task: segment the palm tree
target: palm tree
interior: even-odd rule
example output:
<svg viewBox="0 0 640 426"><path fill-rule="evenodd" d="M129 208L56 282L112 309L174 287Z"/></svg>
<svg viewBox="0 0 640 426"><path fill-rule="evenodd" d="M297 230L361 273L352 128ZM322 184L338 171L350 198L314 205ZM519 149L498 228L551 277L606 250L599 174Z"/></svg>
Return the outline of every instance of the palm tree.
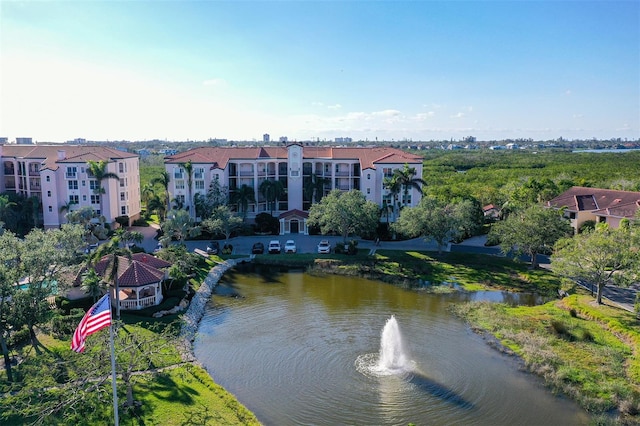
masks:
<svg viewBox="0 0 640 426"><path fill-rule="evenodd" d="M165 170L163 170L160 176L152 179L150 183L154 185L159 184L164 188L165 192L165 197L166 205L165 214L164 218L166 219L166 215L171 209L171 199L169 191L169 186L171 178L169 173Z"/></svg>
<svg viewBox="0 0 640 426"><path fill-rule="evenodd" d="M284 186L281 181L277 180L265 180L260 184L259 189L260 193L264 196L268 204L271 208L270 210L272 216L275 209L275 205L281 196L285 194Z"/></svg>
<svg viewBox="0 0 640 426"><path fill-rule="evenodd" d="M152 196L147 202L147 210L150 214L156 212L160 218L166 218L166 206L162 200L156 195Z"/></svg>
<svg viewBox="0 0 640 426"><path fill-rule="evenodd" d="M104 288L102 282L101 277L96 273L95 269L89 269L82 275L82 280L81 289L85 291L88 295L92 297L94 305L99 297L102 296Z"/></svg>
<svg viewBox="0 0 640 426"><path fill-rule="evenodd" d="M396 214L396 210L398 206L397 199L401 189L401 185L395 175L391 177L385 177L383 180L383 188L387 189L391 197L391 209L394 214L394 221Z"/></svg>
<svg viewBox="0 0 640 426"><path fill-rule="evenodd" d="M193 205L193 202L191 194L192 192L193 170L193 165L190 159L185 163L181 163L180 165L185 171L187 175L187 196L186 207L189 212L189 216L195 221L195 209Z"/></svg>
<svg viewBox="0 0 640 426"><path fill-rule="evenodd" d="M89 160L87 163L89 172L93 175L97 182L97 187L94 191L94 193L100 196L100 211L101 215L107 217L104 215L103 202L103 194L105 194L105 190L102 185L103 180L112 179L118 180L120 179L118 175L112 172L108 172L107 169L108 162L104 160L97 161Z"/></svg>
<svg viewBox="0 0 640 426"><path fill-rule="evenodd" d="M402 205L406 205L408 197L409 190L413 188L421 192L422 192L422 187L427 185L423 179L415 177L416 173L416 168L410 167L405 162L403 169L398 169L394 170L392 179L395 179L402 189L403 194Z"/></svg>
<svg viewBox="0 0 640 426"><path fill-rule="evenodd" d="M305 186L304 190L306 193L308 198L312 204L320 201L324 195L326 185L330 184L330 179L314 174L312 174L310 179Z"/></svg>
<svg viewBox="0 0 640 426"><path fill-rule="evenodd" d="M131 259L131 251L127 248L120 247L120 238L115 235L108 243L100 245L98 249L88 258L88 264L91 269L95 269L95 264L99 261L106 257L107 264L105 267L105 274L108 281L113 283L114 287L116 307L116 319L120 320L120 305L118 276L120 263L119 258L124 257L130 261Z"/></svg>
<svg viewBox="0 0 640 426"><path fill-rule="evenodd" d="M249 203L255 203L255 193L254 188L244 184L237 188L231 195L231 202L238 205L238 209L242 215L243 222L245 221Z"/></svg>

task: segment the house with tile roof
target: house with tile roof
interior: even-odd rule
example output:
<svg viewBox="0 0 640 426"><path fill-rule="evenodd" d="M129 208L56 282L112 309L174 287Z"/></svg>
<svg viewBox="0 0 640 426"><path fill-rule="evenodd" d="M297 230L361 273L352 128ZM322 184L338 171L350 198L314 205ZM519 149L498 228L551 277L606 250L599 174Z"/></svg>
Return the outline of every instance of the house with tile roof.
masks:
<svg viewBox="0 0 640 426"><path fill-rule="evenodd" d="M125 310L138 310L158 305L163 301L162 288L162 282L169 278L168 269L172 264L147 253L134 253L130 259L123 256L117 256L119 297L120 309ZM103 278L109 274L111 259L105 255L95 266L96 273ZM115 288L110 282L110 295L113 306L116 302Z"/></svg>
<svg viewBox="0 0 640 426"><path fill-rule="evenodd" d="M389 147L348 147L304 146L298 142L286 145L251 147L200 147L165 157L165 167L171 178L169 191L172 198L177 198L186 208L192 208L196 194L205 195L211 183L216 180L231 194L243 185L253 188L256 202L248 205L247 220L251 221L259 214L264 212L271 213L280 220L280 234L300 233L307 234L308 228L306 222L310 206L318 199L312 187L321 187L323 195L335 189L346 191L355 189L361 191L367 199L381 206L399 202L403 205L414 206L420 202L423 193L411 187L404 200L393 200L392 194L382 186L384 178L392 176L395 169L403 169L405 163L415 169L417 179L422 177L422 157ZM264 180L280 181L285 190L285 195L278 199L274 209L259 189ZM190 161L193 169L191 192L187 187L189 180L183 165Z"/></svg>
<svg viewBox="0 0 640 426"><path fill-rule="evenodd" d="M6 144L0 146L0 159L3 167L0 182L0 192L11 192L28 197L36 196L41 202L41 224L46 228L56 228L66 222L66 209L60 210L64 206L68 206L71 211L90 205L98 215L105 218L106 223L113 224L116 217L127 215L131 223L141 215L139 168L139 155L100 146L51 144L47 145L28 145ZM90 173L87 164L89 160L107 162L107 172L115 173L120 180L107 179L102 182L104 193L99 193L97 180Z"/></svg>
<svg viewBox="0 0 640 426"><path fill-rule="evenodd" d="M573 187L546 203L548 207L560 209L564 208L564 214L570 221L576 233L582 224L591 220L597 223L606 223L613 228L618 228L622 219L633 219L640 208L640 192L625 191L582 187Z"/></svg>

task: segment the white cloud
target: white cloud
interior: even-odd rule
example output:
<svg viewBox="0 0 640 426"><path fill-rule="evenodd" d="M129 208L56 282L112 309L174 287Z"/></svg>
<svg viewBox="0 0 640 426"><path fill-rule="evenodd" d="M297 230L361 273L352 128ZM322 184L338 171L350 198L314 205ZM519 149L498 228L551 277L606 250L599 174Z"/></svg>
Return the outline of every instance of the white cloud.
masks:
<svg viewBox="0 0 640 426"><path fill-rule="evenodd" d="M573 118L575 119L579 119L584 117L584 115L582 114L573 114Z"/></svg>
<svg viewBox="0 0 640 426"><path fill-rule="evenodd" d="M457 114L449 116L451 117L449 118L455 118L457 119L462 118L466 116L466 114L462 112L458 112Z"/></svg>
<svg viewBox="0 0 640 426"><path fill-rule="evenodd" d="M331 105L327 106L328 109L333 110L337 110L342 108L342 105L340 104L333 104L335 105Z"/></svg>
<svg viewBox="0 0 640 426"><path fill-rule="evenodd" d="M212 86L216 87L225 86L227 83L225 79L219 78L214 78L203 81L203 85L206 86Z"/></svg>
<svg viewBox="0 0 640 426"><path fill-rule="evenodd" d="M423 121L427 119L428 118L436 116L434 111L430 111L428 112L420 113L416 114L413 118L413 120L418 121Z"/></svg>

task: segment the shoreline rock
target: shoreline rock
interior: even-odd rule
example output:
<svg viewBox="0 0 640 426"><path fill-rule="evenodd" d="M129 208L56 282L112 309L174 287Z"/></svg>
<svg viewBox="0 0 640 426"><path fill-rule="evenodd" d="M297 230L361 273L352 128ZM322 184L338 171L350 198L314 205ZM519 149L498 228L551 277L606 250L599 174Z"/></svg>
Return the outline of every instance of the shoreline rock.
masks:
<svg viewBox="0 0 640 426"><path fill-rule="evenodd" d="M182 322L180 334L180 347L181 356L184 362L197 362L193 350L193 344L198 327L203 316L206 305L209 300L214 289L221 277L226 271L240 263L246 262L249 259L230 259L213 267L196 292L191 301L187 310L182 316Z"/></svg>

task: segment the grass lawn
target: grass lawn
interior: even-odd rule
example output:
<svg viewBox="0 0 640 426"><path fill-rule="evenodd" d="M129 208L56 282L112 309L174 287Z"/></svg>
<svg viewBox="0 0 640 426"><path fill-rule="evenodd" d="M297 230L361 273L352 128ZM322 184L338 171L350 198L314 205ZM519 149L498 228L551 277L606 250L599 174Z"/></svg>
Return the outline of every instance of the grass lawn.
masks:
<svg viewBox="0 0 640 426"><path fill-rule="evenodd" d="M236 425L259 424L254 416L231 395L213 381L206 371L195 365L182 363L178 350L166 338L176 333L179 327L175 319L162 318L151 323L140 323L140 317L125 315L116 342L118 365L118 391L120 405L120 420L122 424L142 424L175 425L187 424ZM88 338L86 352L78 355L69 349L70 339L59 340L47 334L39 335L42 353L37 356L29 343L13 352L22 360L14 369L14 374L20 381L8 384L4 370L0 374L0 391L4 396L0 401L0 424L7 425L32 423L43 417L46 424L107 424L113 422L108 331L103 330ZM122 407L126 399L126 387L121 378L121 369L130 365L134 372L131 378L134 399L139 404L133 411ZM127 342L136 342L126 349Z"/></svg>
<svg viewBox="0 0 640 426"><path fill-rule="evenodd" d="M640 405L640 326L632 313L604 305L598 306L589 295L574 294L569 297L533 307L522 306L510 307L500 304L478 302L456 305L452 308L460 316L466 319L474 328L488 332L498 340L504 350L511 351L521 357L529 370L543 377L547 385L556 391L566 394L593 413L602 413L618 410L629 424L638 424Z"/></svg>
<svg viewBox="0 0 640 426"><path fill-rule="evenodd" d="M547 271L541 270L530 270L528 264L506 258L476 254L446 253L388 250L377 250L373 256L368 255L369 251L360 249L356 255L332 254L325 255L309 254L256 255L255 263L308 268L310 273L332 273L359 276L380 280L407 287L416 286L420 281L432 284L430 290L435 291L450 290L449 284L455 283L467 291L494 289L513 291L526 291L555 296L561 285L561 280Z"/></svg>

